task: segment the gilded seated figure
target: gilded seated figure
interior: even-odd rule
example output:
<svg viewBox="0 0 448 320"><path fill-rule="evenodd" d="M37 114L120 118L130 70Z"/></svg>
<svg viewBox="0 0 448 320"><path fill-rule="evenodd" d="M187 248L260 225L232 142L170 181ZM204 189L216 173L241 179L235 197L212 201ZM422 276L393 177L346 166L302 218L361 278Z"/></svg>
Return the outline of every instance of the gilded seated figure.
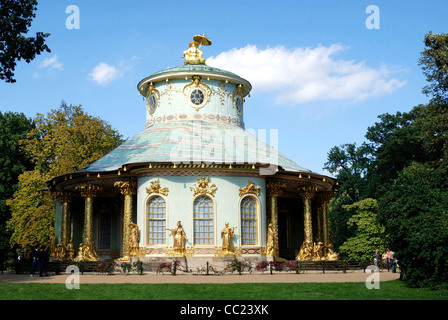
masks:
<svg viewBox="0 0 448 320"><path fill-rule="evenodd" d="M303 242L300 249L298 256L297 255L296 260L305 260L309 261L313 260L313 243L311 242Z"/></svg>

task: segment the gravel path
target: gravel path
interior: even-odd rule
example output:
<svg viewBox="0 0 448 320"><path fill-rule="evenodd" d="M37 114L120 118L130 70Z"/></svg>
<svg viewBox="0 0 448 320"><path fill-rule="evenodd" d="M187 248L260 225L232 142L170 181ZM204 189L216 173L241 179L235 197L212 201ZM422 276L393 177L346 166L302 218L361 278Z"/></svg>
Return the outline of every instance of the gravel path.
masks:
<svg viewBox="0 0 448 320"><path fill-rule="evenodd" d="M371 274L365 273L362 271L353 271L345 273L341 272L327 272L324 274L316 272L310 272L298 274L292 273L275 273L271 275L269 273L261 274L244 274L240 276L236 274L214 275L198 275L184 274L180 273L175 276L168 274L161 274L147 273L143 275L132 274L126 275L120 274L106 275L88 274L80 275L80 283L173 283L289 283L312 282L365 282ZM4 272L4 274L0 274L0 283L65 283L69 276L68 274L52 275L45 277L22 275L8 272ZM398 279L400 274L385 271L379 273L379 281L386 281Z"/></svg>

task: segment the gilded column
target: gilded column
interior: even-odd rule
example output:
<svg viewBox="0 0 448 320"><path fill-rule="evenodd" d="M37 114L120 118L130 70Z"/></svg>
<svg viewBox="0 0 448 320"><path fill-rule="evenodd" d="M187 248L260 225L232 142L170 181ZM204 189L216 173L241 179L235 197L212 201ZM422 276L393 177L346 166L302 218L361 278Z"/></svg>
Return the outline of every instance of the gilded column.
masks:
<svg viewBox="0 0 448 320"><path fill-rule="evenodd" d="M316 217L317 227L316 240L323 243L324 241L323 220L323 212L322 197L322 193L317 193L314 197L316 208L316 213L317 213Z"/></svg>
<svg viewBox="0 0 448 320"><path fill-rule="evenodd" d="M119 181L115 182L114 186L120 189L120 191L124 196L124 205L123 228L123 257L119 261L130 261L130 244L131 230L130 226L132 222L133 202L132 196L136 194L137 186L136 182L126 181Z"/></svg>
<svg viewBox="0 0 448 320"><path fill-rule="evenodd" d="M77 260L86 261L98 261L97 255L94 244L93 237L93 199L97 196L98 192L102 190L101 186L90 184L76 186L76 190L79 191L82 197L85 198L85 204L83 244L80 247Z"/></svg>
<svg viewBox="0 0 448 320"><path fill-rule="evenodd" d="M332 248L332 244L330 244L329 235L328 218L328 204L330 200L334 197L334 194L331 190L330 192L326 192L322 193L321 197L322 205L322 212L323 232L323 241L324 247L326 251L331 246ZM328 252L324 252L324 256L326 256Z"/></svg>
<svg viewBox="0 0 448 320"><path fill-rule="evenodd" d="M315 187L298 187L297 190L304 203L304 243L311 244L313 243L312 218L311 203L312 198L313 198L316 191L317 191Z"/></svg>
<svg viewBox="0 0 448 320"><path fill-rule="evenodd" d="M55 193L55 194L59 201L62 205L62 210L61 233L61 243L66 247L71 240L71 224L70 205L72 198L71 194L68 192L63 191L59 191Z"/></svg>
<svg viewBox="0 0 448 320"><path fill-rule="evenodd" d="M277 198L281 196L286 188L286 184L270 182L267 185L268 194L270 198L269 203L270 201L270 210L271 220L273 231L273 253L267 253L268 256L272 256L278 259L279 257L278 231L278 211Z"/></svg>

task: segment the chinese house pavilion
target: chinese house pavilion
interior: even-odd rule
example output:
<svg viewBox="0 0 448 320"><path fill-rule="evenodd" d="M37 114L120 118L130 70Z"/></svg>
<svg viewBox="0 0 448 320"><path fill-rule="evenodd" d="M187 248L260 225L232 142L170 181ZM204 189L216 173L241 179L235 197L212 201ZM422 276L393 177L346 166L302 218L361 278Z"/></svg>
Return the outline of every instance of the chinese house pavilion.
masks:
<svg viewBox="0 0 448 320"><path fill-rule="evenodd" d="M245 129L243 116L246 98L253 87L248 81L231 72L211 67L205 64L201 47L212 43L204 34L193 37L183 57L185 64L154 73L139 82L136 88L146 101L146 124L144 130L83 170L55 178L50 183L51 192L56 196L56 221L52 255L60 260L89 261L112 258L121 261L129 261L135 258L145 261L158 261L162 258L173 257L216 259L229 256L249 260L295 259L300 260L335 259L329 234L327 206L337 187L335 179L315 173L300 166Z"/></svg>

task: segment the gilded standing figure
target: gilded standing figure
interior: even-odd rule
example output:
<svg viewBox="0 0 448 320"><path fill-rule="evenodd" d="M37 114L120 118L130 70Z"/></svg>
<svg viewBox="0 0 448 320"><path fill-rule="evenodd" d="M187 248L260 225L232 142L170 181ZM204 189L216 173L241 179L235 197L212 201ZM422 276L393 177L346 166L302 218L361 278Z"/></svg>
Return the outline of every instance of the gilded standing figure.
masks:
<svg viewBox="0 0 448 320"><path fill-rule="evenodd" d="M237 227L229 227L229 223L227 221L224 228L221 232L222 244L222 250L226 253L233 253L234 249L232 240L234 235L234 229Z"/></svg>
<svg viewBox="0 0 448 320"><path fill-rule="evenodd" d="M177 228L171 229L166 229L170 231L171 231L173 236L174 242L174 248L177 253L184 254L185 248L185 241L188 240L186 237L184 230L182 226L181 221L177 221Z"/></svg>

